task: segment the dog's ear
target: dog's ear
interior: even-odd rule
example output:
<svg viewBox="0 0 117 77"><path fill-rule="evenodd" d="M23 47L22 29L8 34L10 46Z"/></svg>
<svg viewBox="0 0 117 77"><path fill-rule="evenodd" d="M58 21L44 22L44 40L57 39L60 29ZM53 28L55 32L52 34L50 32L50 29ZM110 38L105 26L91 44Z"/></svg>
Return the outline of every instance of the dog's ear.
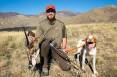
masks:
<svg viewBox="0 0 117 77"><path fill-rule="evenodd" d="M86 37L83 41L87 42L88 37Z"/></svg>
<svg viewBox="0 0 117 77"><path fill-rule="evenodd" d="M93 37L94 41L94 43L96 43L96 39L97 38Z"/></svg>

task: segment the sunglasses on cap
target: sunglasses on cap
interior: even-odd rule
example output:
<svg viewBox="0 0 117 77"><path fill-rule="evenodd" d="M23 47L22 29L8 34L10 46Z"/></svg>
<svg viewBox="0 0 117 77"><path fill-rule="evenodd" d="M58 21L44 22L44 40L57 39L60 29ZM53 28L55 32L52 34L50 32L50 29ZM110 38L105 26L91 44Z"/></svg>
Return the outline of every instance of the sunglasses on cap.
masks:
<svg viewBox="0 0 117 77"><path fill-rule="evenodd" d="M52 9L48 9L47 11L46 9L46 13L50 13L51 12L56 13L56 11Z"/></svg>

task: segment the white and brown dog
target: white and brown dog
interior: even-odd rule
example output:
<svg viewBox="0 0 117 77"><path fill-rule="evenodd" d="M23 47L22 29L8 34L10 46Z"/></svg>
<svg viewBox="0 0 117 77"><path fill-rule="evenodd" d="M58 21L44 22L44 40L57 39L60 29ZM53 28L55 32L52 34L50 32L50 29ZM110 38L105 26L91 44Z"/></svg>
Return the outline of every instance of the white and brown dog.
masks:
<svg viewBox="0 0 117 77"><path fill-rule="evenodd" d="M93 34L90 33L85 39L82 39L78 41L77 46L76 60L79 61L79 57L81 54L81 69L84 70L84 66L86 62L88 56L89 57L91 58L90 62L88 59L88 63L91 64L92 61L92 72L95 74L97 74L96 67L96 39L93 35Z"/></svg>
<svg viewBox="0 0 117 77"><path fill-rule="evenodd" d="M35 39L35 33L31 32L33 31L28 31L28 35L27 33L28 37L29 45L31 46L27 47L27 54L29 62L29 68L31 68L33 70L35 67L37 63L36 60L39 54L40 50L39 48L37 49L34 48L34 45L35 41L34 43Z"/></svg>

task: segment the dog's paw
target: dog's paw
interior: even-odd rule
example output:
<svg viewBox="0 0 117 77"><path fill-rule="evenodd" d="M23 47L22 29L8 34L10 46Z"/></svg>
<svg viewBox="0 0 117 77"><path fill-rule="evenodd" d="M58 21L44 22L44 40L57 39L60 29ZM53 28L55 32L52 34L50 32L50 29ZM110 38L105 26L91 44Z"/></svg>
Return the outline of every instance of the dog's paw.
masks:
<svg viewBox="0 0 117 77"><path fill-rule="evenodd" d="M85 68L81 68L82 72L85 73L86 73L86 72Z"/></svg>
<svg viewBox="0 0 117 77"><path fill-rule="evenodd" d="M94 75L93 73L91 77L96 77L95 73Z"/></svg>
<svg viewBox="0 0 117 77"><path fill-rule="evenodd" d="M96 71L93 72L95 73L93 74L98 75L98 72Z"/></svg>

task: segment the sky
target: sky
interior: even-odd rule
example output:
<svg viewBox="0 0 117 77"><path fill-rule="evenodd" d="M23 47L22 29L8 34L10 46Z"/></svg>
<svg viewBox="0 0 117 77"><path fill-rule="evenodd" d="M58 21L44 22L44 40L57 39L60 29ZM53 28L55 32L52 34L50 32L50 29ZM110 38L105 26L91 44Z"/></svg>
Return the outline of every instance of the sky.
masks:
<svg viewBox="0 0 117 77"><path fill-rule="evenodd" d="M82 12L87 12L95 8L99 8L112 5L115 6L117 6L117 0L0 0L0 12L15 12L23 14L32 15L36 15L40 13L45 12L45 10L46 6L52 4L50 5L55 5L57 11L68 10L68 11L77 12L84 13Z"/></svg>

